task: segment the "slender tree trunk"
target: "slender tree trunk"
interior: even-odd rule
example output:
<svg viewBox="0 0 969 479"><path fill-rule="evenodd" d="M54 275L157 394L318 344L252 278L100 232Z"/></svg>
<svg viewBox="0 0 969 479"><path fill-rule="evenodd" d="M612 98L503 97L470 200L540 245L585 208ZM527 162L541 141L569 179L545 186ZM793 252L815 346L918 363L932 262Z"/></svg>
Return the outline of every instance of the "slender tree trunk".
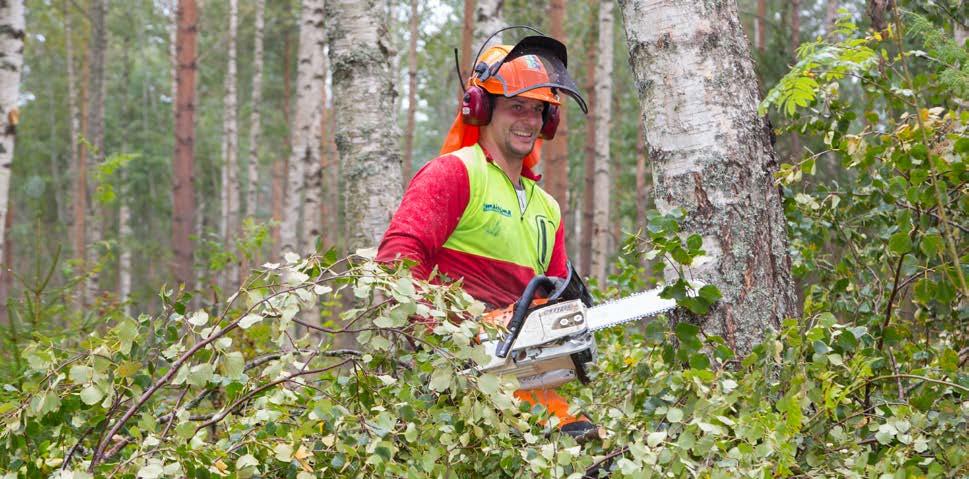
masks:
<svg viewBox="0 0 969 479"><path fill-rule="evenodd" d="M347 245L351 251L364 247L376 247L401 197L400 149L398 145L400 133L395 122L385 120L396 93L387 65L386 25L379 25L380 17L368 14L378 6L373 0L331 0L332 10L328 17L341 20L333 23L330 38L330 58L332 67L334 112L341 120L336 126L335 131L345 185L345 212L348 229Z"/></svg>
<svg viewBox="0 0 969 479"><path fill-rule="evenodd" d="M0 325L11 325L12 320L9 315L9 311L7 306L9 297L12 291L13 282L12 279L13 261L14 251L10 231L12 227L15 211L13 205L8 204L4 220L2 246L3 256L0 269Z"/></svg>
<svg viewBox="0 0 969 479"><path fill-rule="evenodd" d="M602 0L599 6L598 29L598 50L599 54L596 65L596 95L597 101L594 113L596 120L595 147L596 156L594 174L595 205L594 210L591 261L591 274L598 279L600 286L605 283L609 256L610 232L610 186L611 182L609 133L611 126L612 104L613 31L613 0Z"/></svg>
<svg viewBox="0 0 969 479"><path fill-rule="evenodd" d="M283 222L281 234L283 252L310 253L314 246L308 239L318 234L319 226L315 224L318 217L320 178L319 160L320 136L319 128L322 105L320 101L322 91L325 36L324 26L325 16L323 0L303 0L301 8L295 116L291 138L292 150L289 157Z"/></svg>
<svg viewBox="0 0 969 479"><path fill-rule="evenodd" d="M117 288L118 296L123 305L124 314L130 314L130 305L128 301L132 288L132 259L131 246L133 242L132 236L130 203L131 199L129 194L127 172L128 168L127 164L120 168L118 182L118 201L118 281ZM120 124L121 134L121 152L125 154L129 153L128 140L130 132L130 125L134 125L132 103L129 92L131 65L130 59L131 39L130 35L137 27L129 16L130 26L123 38L121 65L122 63L121 96L123 104Z"/></svg>
<svg viewBox="0 0 969 479"><path fill-rule="evenodd" d="M474 11L473 40L471 47L475 50L470 54L475 54L488 38L491 35L501 28L506 26L502 16L504 0L476 0ZM492 39L485 48L492 45L501 44L503 39L503 35L499 34Z"/></svg>
<svg viewBox="0 0 969 479"><path fill-rule="evenodd" d="M648 201L649 195L647 190L646 175L647 151L645 143L645 131L643 127L642 121L638 121L640 127L637 131L636 156L636 171L635 175L636 187L635 197L636 207L636 223L633 231L640 229L645 232L646 226L646 212L648 208Z"/></svg>
<svg viewBox="0 0 969 479"><path fill-rule="evenodd" d="M866 0L866 12L871 21L872 28L877 32L881 32L887 28L887 17L889 10L891 12L893 0Z"/></svg>
<svg viewBox="0 0 969 479"><path fill-rule="evenodd" d="M792 62L796 63L797 59L797 50L800 44L800 0L790 0L791 10L791 25L790 48ZM801 141L799 135L796 131L791 131L791 162L796 164L800 160L801 154Z"/></svg>
<svg viewBox="0 0 969 479"><path fill-rule="evenodd" d="M762 56L766 51L766 20L767 10L766 6L767 0L757 0L757 16L755 21L756 39L756 48Z"/></svg>
<svg viewBox="0 0 969 479"><path fill-rule="evenodd" d="M278 155L276 161L273 162L272 173L272 217L273 221L271 258L280 258L282 242L281 228L286 196L285 186L287 182L287 155ZM283 90L282 107L284 124L291 125L291 87L292 81L290 71L292 51L292 37L290 33L291 29L286 29L284 34L283 63ZM285 137L287 151L292 149L288 136Z"/></svg>
<svg viewBox="0 0 969 479"><path fill-rule="evenodd" d="M86 139L90 145L92 165L96 170L105 160L105 115L107 36L107 0L91 0L89 15L91 30L91 40L88 46L88 60L90 75L89 79ZM109 225L109 210L107 206L93 201L89 205L88 213L87 232L89 242L94 246L107 237L107 229ZM87 298L93 298L100 293L100 272L96 270L88 274ZM88 270L98 263L99 248L93 246L87 250L89 256L88 263ZM93 189L98 186L92 183L87 185L89 194L93 198Z"/></svg>
<svg viewBox="0 0 969 479"><path fill-rule="evenodd" d="M238 253L235 247L240 231L240 191L238 151L238 133L237 58L238 0L229 0L228 56L226 74L224 81L223 116L222 171L223 175L222 190L222 209L221 228L226 247L231 253ZM222 283L227 291L235 290L239 271L239 262L233 261L228 267L223 277Z"/></svg>
<svg viewBox="0 0 969 479"><path fill-rule="evenodd" d="M178 0L178 30L176 39L177 75L177 84L175 124L175 145L173 175L173 233L174 265L173 272L177 282L185 283L188 290L192 288L194 279L193 270L194 247L190 238L195 223L194 156L195 129L194 118L196 102L195 91L197 68L197 38L198 12L195 0Z"/></svg>
<svg viewBox="0 0 969 479"><path fill-rule="evenodd" d="M73 247L75 257L83 259L85 248L85 222L86 200L86 169L79 151L80 115L78 108L77 78L75 68L73 34L73 22L68 5L68 0L63 0L62 11L64 16L66 61L68 90L69 129L71 158L74 182L73 187L73 229L72 233ZM78 305L83 306L83 298Z"/></svg>
<svg viewBox="0 0 969 479"><path fill-rule="evenodd" d="M471 72L472 55L476 53L472 51L472 46L474 27L475 0L464 0L464 6L462 30L460 56L460 66L461 78L463 82L467 82ZM458 96L459 106L463 96L463 85L459 85L458 92Z"/></svg>
<svg viewBox="0 0 969 479"><path fill-rule="evenodd" d="M586 89L589 99L588 105L593 114L586 117L585 143L583 167L584 181L580 248L580 265L582 273L591 276L592 241L594 230L595 188L595 162L596 158L595 137L597 129L596 124L596 115L598 100L595 87L596 83L596 70L594 66L598 61L597 47L598 43L598 26L590 29L587 42L588 44L586 61L587 67ZM597 8L598 1L594 0L593 9Z"/></svg>
<svg viewBox="0 0 969 479"><path fill-rule="evenodd" d="M252 92L249 138L248 179L248 184L246 192L246 215L250 217L256 217L258 212L259 188L260 183L259 170L259 152L261 128L262 89L264 53L265 0L256 0Z"/></svg>
<svg viewBox="0 0 969 479"><path fill-rule="evenodd" d="M757 81L735 1L717 0L700 3L689 0L621 0L626 36L650 146L657 208L664 213L680 207L687 213L680 228L684 235L699 233L706 255L692 264L693 276L718 286L724 296L702 325L706 333L719 335L741 354L749 352L767 330L778 328L783 319L798 314L787 250L787 240L781 198L772 176L778 167L763 118L757 117Z"/></svg>
<svg viewBox="0 0 969 479"><path fill-rule="evenodd" d="M0 70L0 218L6 224L11 166L13 159L17 125L19 121L19 110L17 104L23 64L23 54L25 31L24 6L22 0L7 0L0 3L0 62L3 66ZM0 264L5 264L4 245L0 247ZM6 225L0 231L0 239L5 237Z"/></svg>
<svg viewBox="0 0 969 479"><path fill-rule="evenodd" d="M837 21L837 11L839 7L839 0L827 0L824 27L825 34L829 34L834 31L835 26Z"/></svg>
<svg viewBox="0 0 969 479"><path fill-rule="evenodd" d="M419 0L411 0L410 5L409 34L408 63L408 106L406 128L404 136L405 145L404 150L404 157L402 163L402 177L404 187L408 184L413 174L413 144L415 129L416 103L417 73L417 49L418 27L420 19L418 15L418 6Z"/></svg>
<svg viewBox="0 0 969 479"><path fill-rule="evenodd" d="M543 162L543 173L546 191L556 199L562 212L562 218L567 218L569 203L568 193L569 189L568 124L565 103L559 108L560 122L554 139L544 143L542 148ZM550 35L563 43L567 42L564 29L565 5L565 0L550 0L548 9L549 29Z"/></svg>

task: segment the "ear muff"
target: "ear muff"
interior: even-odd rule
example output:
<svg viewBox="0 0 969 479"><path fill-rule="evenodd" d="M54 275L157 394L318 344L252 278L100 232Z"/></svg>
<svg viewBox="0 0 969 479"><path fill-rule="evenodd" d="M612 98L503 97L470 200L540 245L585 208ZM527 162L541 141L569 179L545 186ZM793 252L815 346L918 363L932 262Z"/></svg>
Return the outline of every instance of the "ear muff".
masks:
<svg viewBox="0 0 969 479"><path fill-rule="evenodd" d="M560 121L560 117L559 106L554 104L546 103L543 112L543 125L538 138L545 140L552 140L554 137Z"/></svg>
<svg viewBox="0 0 969 479"><path fill-rule="evenodd" d="M483 88L478 86L471 86L465 92L463 97L461 115L464 123L469 125L478 126L486 125L490 123L492 112L492 100L489 93Z"/></svg>

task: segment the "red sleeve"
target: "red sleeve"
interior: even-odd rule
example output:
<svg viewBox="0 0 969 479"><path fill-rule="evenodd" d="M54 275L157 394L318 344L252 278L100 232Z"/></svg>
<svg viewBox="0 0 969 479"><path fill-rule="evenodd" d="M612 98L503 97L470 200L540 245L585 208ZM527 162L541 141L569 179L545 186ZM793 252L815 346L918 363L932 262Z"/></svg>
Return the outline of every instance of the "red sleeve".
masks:
<svg viewBox="0 0 969 479"><path fill-rule="evenodd" d="M546 276L554 276L563 278L567 278L567 255L564 238L564 219L562 219L556 232L552 254Z"/></svg>
<svg viewBox="0 0 969 479"><path fill-rule="evenodd" d="M395 213L378 249L377 262L391 262L399 258L411 259L419 263L413 273L420 278L426 278L433 268L433 262L438 252L456 227L468 203L470 187L467 171L462 161L454 155L448 155L433 160L420 169L408 186L399 207Z"/></svg>

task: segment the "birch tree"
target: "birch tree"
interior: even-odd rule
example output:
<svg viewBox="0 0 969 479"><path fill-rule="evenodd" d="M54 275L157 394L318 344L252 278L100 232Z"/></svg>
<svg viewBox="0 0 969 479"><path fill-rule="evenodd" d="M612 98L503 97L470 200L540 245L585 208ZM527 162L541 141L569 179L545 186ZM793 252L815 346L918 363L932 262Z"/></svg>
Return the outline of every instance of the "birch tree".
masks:
<svg viewBox="0 0 969 479"><path fill-rule="evenodd" d="M256 0L253 64L252 93L249 138L249 149L247 165L248 178L246 192L246 216L255 217L257 212L259 185L260 178L259 173L259 146L261 130L262 87L264 55L264 34L265 0Z"/></svg>
<svg viewBox="0 0 969 479"><path fill-rule="evenodd" d="M600 285L605 284L610 248L610 187L611 183L609 134L612 110L612 79L614 27L612 0L602 0L599 5L598 28L598 56L596 64L596 79L595 88L597 100L594 115L596 120L595 141L594 193L595 200L592 237L591 274L598 279Z"/></svg>
<svg viewBox="0 0 969 479"><path fill-rule="evenodd" d="M408 61L408 106L406 123L404 154L402 165L402 178L404 187L409 182L412 176L413 162L413 148L415 128L417 75L417 45L419 18L418 13L418 6L419 0L411 0L410 5L409 32Z"/></svg>
<svg viewBox="0 0 969 479"><path fill-rule="evenodd" d="M238 214L239 191L238 174L238 117L236 84L237 80L237 54L238 0L229 0L227 60L226 74L224 78L223 117L222 156L221 208L222 212L220 225L221 235L229 243L236 234L236 223L235 218Z"/></svg>
<svg viewBox="0 0 969 479"><path fill-rule="evenodd" d="M91 27L91 38L88 44L88 67L89 71L87 116L85 135L93 167L97 168L104 160L106 76L106 66L108 45L107 38L107 0L92 0L88 14ZM86 240L93 245L99 243L105 236L108 220L107 209L93 200L88 206L87 236ZM88 272L86 289L87 298L93 298L100 291L99 272L89 270L98 263L98 247L87 248L88 258L87 266ZM89 196L93 198L96 185L92 182L87 185Z"/></svg>
<svg viewBox="0 0 969 479"><path fill-rule="evenodd" d="M345 214L348 231L346 241L350 251L362 247L376 247L401 197L400 150L398 144L399 132L391 110L396 93L389 70L386 26L379 24L381 17L371 14L379 8L379 3L372 0L331 0L328 18L334 19L330 33L330 61L332 69L332 95L334 100L335 132L345 186Z"/></svg>
<svg viewBox="0 0 969 479"><path fill-rule="evenodd" d="M197 67L197 40L198 12L195 0L178 0L176 44L176 59L177 63L175 111L175 146L173 170L173 235L172 242L174 253L173 273L177 281L185 284L187 289L191 289L194 281L193 270L194 247L190 238L195 221L194 160L195 127L194 118L196 101L195 90Z"/></svg>
<svg viewBox="0 0 969 479"><path fill-rule="evenodd" d="M282 252L308 253L314 246L305 242L311 232L318 232L316 221L319 204L320 173L319 162L320 135L319 128L322 104L320 100L322 92L325 37L324 25L325 13L323 0L302 0L300 20L295 114L291 138L292 149L288 162L284 212L281 233ZM300 225L303 232L301 246Z"/></svg>
<svg viewBox="0 0 969 479"><path fill-rule="evenodd" d="M86 159L81 151L78 137L81 132L80 122L81 116L78 99L78 82L75 67L73 29L73 18L71 14L68 0L63 0L62 11L64 15L66 67L68 90L68 106L71 161L73 165L73 175L74 179L72 196L73 218L72 238L75 257L83 260L85 256L85 234L87 203L87 176ZM83 288L78 288L77 293L78 306L82 306L85 302Z"/></svg>
<svg viewBox="0 0 969 479"><path fill-rule="evenodd" d="M473 38L472 48L474 49L472 55L476 53L490 36L505 25L502 12L504 4L504 0L476 0L474 9ZM483 48L486 49L490 46L503 43L503 34L498 34Z"/></svg>
<svg viewBox="0 0 969 479"><path fill-rule="evenodd" d="M10 178L16 135L16 128L19 120L18 97L23 65L23 54L25 30L24 7L22 0L7 0L0 3L0 222L6 225ZM0 264L5 264L4 248L0 245ZM6 227L0 229L0 243L3 240ZM7 276L7 272L1 272L0 276Z"/></svg>
<svg viewBox="0 0 969 479"><path fill-rule="evenodd" d="M757 116L757 80L735 2L725 0L697 2L690 0L620 0L631 65L639 92L650 152L657 209L665 214L678 207L687 213L680 230L687 234L700 234L705 255L692 264L695 277L718 286L724 296L702 325L706 333L721 335L736 351L747 353L768 329L778 328L783 319L797 314L781 197L771 174L778 169L765 120Z"/></svg>

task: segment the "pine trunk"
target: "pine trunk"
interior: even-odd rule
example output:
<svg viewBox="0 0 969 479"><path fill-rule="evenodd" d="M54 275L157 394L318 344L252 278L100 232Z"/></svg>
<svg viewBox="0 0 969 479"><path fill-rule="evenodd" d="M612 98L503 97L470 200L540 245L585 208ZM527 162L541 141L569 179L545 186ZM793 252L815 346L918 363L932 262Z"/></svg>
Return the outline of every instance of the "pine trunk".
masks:
<svg viewBox="0 0 969 479"><path fill-rule="evenodd" d="M591 276L592 272L591 265L594 210L595 206L595 142L597 101L595 88L596 78L597 48L598 40L597 27L593 26L590 30L587 41L587 67L586 90L588 94L588 106L593 114L586 117L585 145L584 149L583 172L584 177L583 194L582 219L580 235L579 258L580 269L582 274ZM594 0L593 9L597 8L598 2Z"/></svg>
<svg viewBox="0 0 969 479"><path fill-rule="evenodd" d="M767 0L757 0L757 15L755 23L756 36L756 49L762 54L764 54L766 50L766 19L767 11L766 6Z"/></svg>
<svg viewBox="0 0 969 479"><path fill-rule="evenodd" d="M175 108L175 146L173 168L173 232L174 266L173 271L176 281L185 284L187 289L191 289L194 281L193 268L194 247L191 238L195 221L194 162L195 127L194 120L196 102L195 91L197 68L197 42L198 12L195 0L179 0L177 17L178 21L178 30L176 35L177 89Z"/></svg>
<svg viewBox="0 0 969 479"><path fill-rule="evenodd" d="M256 217L258 212L260 180L259 171L259 146L261 131L262 88L263 70L265 15L265 0L256 0L255 27L251 111L249 136L248 179L246 193L246 216L251 217Z"/></svg>
<svg viewBox="0 0 969 479"><path fill-rule="evenodd" d="M594 115L596 119L595 146L594 189L595 200L592 233L591 274L598 279L600 286L605 284L609 256L610 234L610 208L611 204L610 191L611 180L609 135L611 126L612 102L613 34L613 0L602 0L599 6L598 29L598 58L596 64L596 81L595 88L597 101Z"/></svg>
<svg viewBox="0 0 969 479"><path fill-rule="evenodd" d="M13 159L17 125L19 121L18 99L23 63L23 56L25 29L24 6L22 0L7 0L0 3L0 62L3 66L0 70L0 220L6 221L7 215L11 166ZM5 263L4 247L0 246L0 265ZM5 243L1 240L5 237L6 226L0 229L0 245Z"/></svg>
<svg viewBox="0 0 969 479"><path fill-rule="evenodd" d="M562 212L562 218L567 218L569 207L569 200L568 195L569 189L568 126L566 110L566 105L564 104L559 108L560 120L554 140L545 142L542 147L544 184L546 191L556 199ZM551 0L548 7L549 28L550 36L566 44L564 27L565 7L565 0Z"/></svg>
<svg viewBox="0 0 969 479"><path fill-rule="evenodd" d="M476 0L474 11L473 40L471 45L474 50L471 55L476 53L490 36L505 26L502 14L504 0ZM488 46L502 43L502 35L498 34L488 44Z"/></svg>
<svg viewBox="0 0 969 479"><path fill-rule="evenodd" d="M410 5L409 34L408 63L408 106L406 128L404 136L405 145L404 150L404 157L402 163L402 173L403 187L408 184L413 174L413 147L415 128L416 104L417 72L417 43L419 19L418 12L418 6L419 0L411 0Z"/></svg>
<svg viewBox="0 0 969 479"><path fill-rule="evenodd" d="M345 187L345 216L348 229L346 243L351 251L364 247L376 247L401 197L401 159L398 143L400 134L395 121L386 121L396 92L388 70L387 26L378 24L380 17L369 14L379 8L375 1L332 0L331 19L340 19L332 24L330 51L333 84L334 114L342 120L334 128L342 169L341 173Z"/></svg>
<svg viewBox="0 0 969 479"><path fill-rule="evenodd" d="M781 198L772 176L778 167L764 120L757 116L757 80L735 2L723 0L700 3L689 0L621 0L630 61L639 92L650 150L657 208L665 214L678 207L687 212L680 231L701 235L706 255L693 263L693 276L718 286L724 296L702 325L707 334L718 334L743 355L759 342L767 330L777 328L783 319L797 314Z"/></svg>
<svg viewBox="0 0 969 479"><path fill-rule="evenodd" d="M319 204L319 125L322 106L321 102L323 62L325 39L324 22L325 16L323 0L303 0L301 7L295 113L291 139L292 148L288 161L286 189L281 237L283 252L309 253L314 247L305 240L318 234L317 211Z"/></svg>

